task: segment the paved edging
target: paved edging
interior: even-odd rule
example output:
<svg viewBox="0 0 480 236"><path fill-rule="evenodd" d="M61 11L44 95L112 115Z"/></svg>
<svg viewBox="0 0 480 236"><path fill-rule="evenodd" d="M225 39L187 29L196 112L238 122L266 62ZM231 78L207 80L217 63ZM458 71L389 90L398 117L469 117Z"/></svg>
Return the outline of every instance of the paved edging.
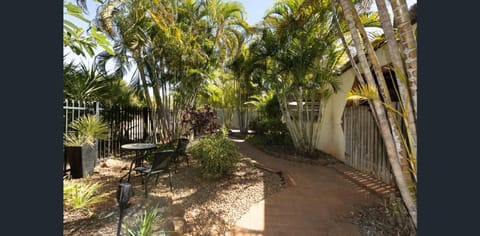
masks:
<svg viewBox="0 0 480 236"><path fill-rule="evenodd" d="M295 186L296 184L296 182L288 171L273 169L274 168L267 167L264 165L255 161L254 164L256 167L270 172L278 174L283 180L287 186Z"/></svg>

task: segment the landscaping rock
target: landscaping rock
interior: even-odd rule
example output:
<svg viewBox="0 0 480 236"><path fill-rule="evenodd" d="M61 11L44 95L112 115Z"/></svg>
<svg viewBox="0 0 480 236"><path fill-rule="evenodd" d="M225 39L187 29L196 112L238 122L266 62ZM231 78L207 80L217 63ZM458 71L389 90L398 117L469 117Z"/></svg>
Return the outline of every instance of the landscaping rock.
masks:
<svg viewBox="0 0 480 236"><path fill-rule="evenodd" d="M144 187L141 183L140 178L136 177L131 179L133 194L129 201L128 207L124 210L123 225L133 226L145 210L155 207L160 207L159 217L154 226L155 234L166 230L169 235L224 235L230 228L252 205L281 190L284 186L279 175L253 166L250 158L242 157L241 161L237 164L233 173L220 180L206 180L202 178L198 163L194 160L190 160L190 168L184 163L179 164L177 173L172 173L173 191L168 188L168 174L160 176L156 186L151 182L148 198L144 198ZM115 235L119 216L118 204L115 195L120 178L128 172L130 161L116 158L112 158L104 161L96 167L95 174L90 177L90 181L102 182L104 186L99 190L108 195L107 201L96 204L93 216L89 218L87 214L77 212L70 210L64 212L64 235ZM122 228L123 235L126 228Z"/></svg>

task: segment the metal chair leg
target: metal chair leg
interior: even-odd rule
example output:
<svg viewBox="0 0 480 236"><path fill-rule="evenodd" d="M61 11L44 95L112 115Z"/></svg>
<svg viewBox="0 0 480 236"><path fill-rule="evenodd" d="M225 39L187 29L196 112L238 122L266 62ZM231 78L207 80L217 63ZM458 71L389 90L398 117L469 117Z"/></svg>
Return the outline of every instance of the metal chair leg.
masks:
<svg viewBox="0 0 480 236"><path fill-rule="evenodd" d="M150 175L148 175L146 176L145 187L145 198L148 198L148 184ZM142 179L143 181L143 176Z"/></svg>
<svg viewBox="0 0 480 236"><path fill-rule="evenodd" d="M127 182L130 182L131 172L132 172L134 163L132 162L130 166L130 168L128 174L128 178Z"/></svg>
<svg viewBox="0 0 480 236"><path fill-rule="evenodd" d="M159 184L158 183L158 181L160 173L158 173L156 174L156 178L155 185Z"/></svg>
<svg viewBox="0 0 480 236"><path fill-rule="evenodd" d="M170 189L173 193L172 181L172 177L170 171L169 172L169 177Z"/></svg>

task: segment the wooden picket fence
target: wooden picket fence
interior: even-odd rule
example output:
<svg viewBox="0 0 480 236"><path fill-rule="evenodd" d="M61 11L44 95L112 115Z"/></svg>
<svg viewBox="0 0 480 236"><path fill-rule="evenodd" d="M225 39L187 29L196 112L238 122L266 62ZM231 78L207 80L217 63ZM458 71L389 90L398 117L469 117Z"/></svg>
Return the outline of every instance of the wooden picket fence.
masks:
<svg viewBox="0 0 480 236"><path fill-rule="evenodd" d="M345 164L346 164L387 184L394 185L395 183L383 140L370 110L368 106L360 105L358 106L350 106L345 109L343 119L343 127L346 139L345 158Z"/></svg>

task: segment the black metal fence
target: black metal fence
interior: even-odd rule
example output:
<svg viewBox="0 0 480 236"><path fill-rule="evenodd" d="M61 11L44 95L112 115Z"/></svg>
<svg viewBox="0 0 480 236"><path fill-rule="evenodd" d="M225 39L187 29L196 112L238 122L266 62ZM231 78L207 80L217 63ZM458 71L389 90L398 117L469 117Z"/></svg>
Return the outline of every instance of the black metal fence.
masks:
<svg viewBox="0 0 480 236"><path fill-rule="evenodd" d="M120 146L126 143L141 142L151 139L152 135L151 129L152 125L151 113L148 108L124 107L114 106L116 107L103 107L99 102L89 102L66 100L64 102L64 133L69 132L69 124L80 117L89 114L94 114L98 115L109 125L110 129L109 139L98 141L99 158L111 156L120 156Z"/></svg>
<svg viewBox="0 0 480 236"><path fill-rule="evenodd" d="M148 140L151 136L151 122L150 111L146 108L124 107L114 107L110 108L104 108L100 116L110 125L110 135L108 140L103 140L99 142L99 157L116 156L120 156L120 146L126 143L141 142Z"/></svg>

